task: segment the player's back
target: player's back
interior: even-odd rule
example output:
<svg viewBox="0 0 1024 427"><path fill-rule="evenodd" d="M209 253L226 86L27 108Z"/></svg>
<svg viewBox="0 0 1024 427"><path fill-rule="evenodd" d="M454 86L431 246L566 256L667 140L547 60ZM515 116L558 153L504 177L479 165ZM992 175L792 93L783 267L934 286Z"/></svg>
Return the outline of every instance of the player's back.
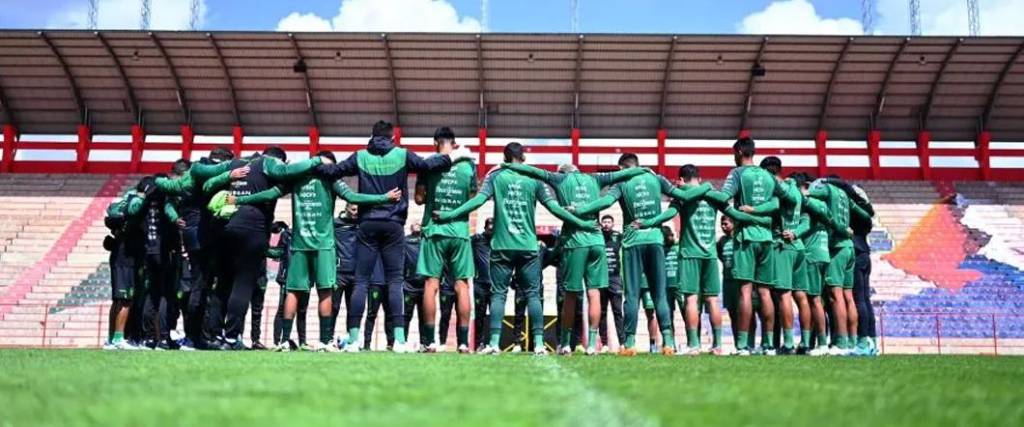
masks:
<svg viewBox="0 0 1024 427"><path fill-rule="evenodd" d="M536 180L506 169L501 169L494 172L490 178L493 186L494 212L494 236L491 243L493 250L535 250L537 243L535 224L535 212L537 201L536 193L542 184Z"/></svg>
<svg viewBox="0 0 1024 427"><path fill-rule="evenodd" d="M623 234L623 247L629 247L644 244L659 244L663 242L663 235L659 227L655 227L639 230L628 225L638 220L642 221L656 217L662 212L661 200L664 178L650 173L638 175L614 187L613 191L619 192L619 204L623 213L623 220L626 225Z"/></svg>

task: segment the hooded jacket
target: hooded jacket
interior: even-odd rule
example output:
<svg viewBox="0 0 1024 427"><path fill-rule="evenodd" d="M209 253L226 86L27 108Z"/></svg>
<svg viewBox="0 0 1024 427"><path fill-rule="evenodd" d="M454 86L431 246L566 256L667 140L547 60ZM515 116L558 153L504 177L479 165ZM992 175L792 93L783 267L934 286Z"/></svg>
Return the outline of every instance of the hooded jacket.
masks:
<svg viewBox="0 0 1024 427"><path fill-rule="evenodd" d="M433 155L427 158L423 158L405 148L397 147L391 137L375 136L370 139L366 149L358 151L340 163L320 166L315 170L318 176L326 179L335 180L347 176L359 175L358 192L371 195L384 194L395 188L401 189L402 193L398 203L374 206L360 205L357 216L359 222L370 220L381 220L392 221L404 224L407 218L408 204L408 176L410 172L416 173L448 169L452 163L449 155Z"/></svg>

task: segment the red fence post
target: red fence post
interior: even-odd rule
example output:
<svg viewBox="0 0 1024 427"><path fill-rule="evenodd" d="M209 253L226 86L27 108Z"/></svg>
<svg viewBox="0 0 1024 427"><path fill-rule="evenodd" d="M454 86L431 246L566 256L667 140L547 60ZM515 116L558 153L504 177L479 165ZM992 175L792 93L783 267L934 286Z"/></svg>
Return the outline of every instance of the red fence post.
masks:
<svg viewBox="0 0 1024 427"><path fill-rule="evenodd" d="M244 136L244 132L242 127L238 125L235 125L232 130L233 142L232 151L235 157L240 157L242 153Z"/></svg>
<svg viewBox="0 0 1024 427"><path fill-rule="evenodd" d="M931 174L929 147L931 139L931 135L929 131L921 131L918 135L917 142L916 140L920 167L922 174L922 179L927 180L931 180Z"/></svg>
<svg viewBox="0 0 1024 427"><path fill-rule="evenodd" d="M880 164L880 150L881 132L876 129L869 132L867 140L869 156L869 163L871 171L871 179L881 179Z"/></svg>
<svg viewBox="0 0 1024 427"><path fill-rule="evenodd" d="M480 127L478 130L478 164L477 169L479 177L484 177L488 169L486 163L487 139L487 127Z"/></svg>
<svg viewBox="0 0 1024 427"><path fill-rule="evenodd" d="M659 129L657 132L657 160L658 158L657 170L659 174L664 176L666 173L666 158L667 148L666 144L667 138L667 129Z"/></svg>
<svg viewBox="0 0 1024 427"><path fill-rule="evenodd" d="M309 138L310 142L309 151L310 158L314 156L320 151L319 146L320 135L318 127L311 127L309 130Z"/></svg>
<svg viewBox="0 0 1024 427"><path fill-rule="evenodd" d="M401 127L396 125L393 129L393 138L394 142L396 145L400 145L402 136L402 131Z"/></svg>
<svg viewBox="0 0 1024 427"><path fill-rule="evenodd" d="M570 133L571 143L571 163L574 165L579 166L580 144L581 132L579 128L573 128Z"/></svg>
<svg viewBox="0 0 1024 427"><path fill-rule="evenodd" d="M981 179L985 181L991 180L990 151L991 133L988 131L983 131L978 134L976 143L977 151L977 158L979 165Z"/></svg>
<svg viewBox="0 0 1024 427"><path fill-rule="evenodd" d="M3 154L2 164L0 164L0 172L12 172L15 153L15 143L17 132L13 125L9 124L5 124L3 128L3 146L2 150Z"/></svg>
<svg viewBox="0 0 1024 427"><path fill-rule="evenodd" d="M80 173L85 171L89 155L89 150L92 136L90 126L82 124L78 126L77 134L78 138L76 146L76 170Z"/></svg>
<svg viewBox="0 0 1024 427"><path fill-rule="evenodd" d="M817 161L818 175L819 177L823 177L827 175L827 158L826 154L827 134L826 130L819 130L815 137L815 149Z"/></svg>
<svg viewBox="0 0 1024 427"><path fill-rule="evenodd" d="M194 139L194 131L191 125L186 124L181 126L182 145L181 154L181 158L188 160L191 160L191 156Z"/></svg>
<svg viewBox="0 0 1024 427"><path fill-rule="evenodd" d="M131 128L131 147L130 172L137 173L139 172L142 159L145 136L144 130L139 124L133 124Z"/></svg>

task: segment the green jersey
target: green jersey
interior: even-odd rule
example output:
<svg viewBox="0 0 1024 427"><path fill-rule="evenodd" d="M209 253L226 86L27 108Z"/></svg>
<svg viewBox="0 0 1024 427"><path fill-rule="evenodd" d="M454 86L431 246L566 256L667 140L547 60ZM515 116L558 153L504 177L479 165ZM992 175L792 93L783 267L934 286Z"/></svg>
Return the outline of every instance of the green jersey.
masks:
<svg viewBox="0 0 1024 427"><path fill-rule="evenodd" d="M360 204L379 204L387 202L387 195L366 195L354 192L341 180L337 180L329 187L325 180L310 176L306 176L291 184L292 200L292 216L293 226L292 239L290 245L291 250L301 251L308 250L331 250L335 248L334 220L335 194L348 202Z"/></svg>
<svg viewBox="0 0 1024 427"><path fill-rule="evenodd" d="M824 201L828 207L830 218L833 223L832 233L830 235L830 248L837 248L852 247L853 243L848 234L840 231L849 227L850 212L851 210L849 198L844 191L830 184L824 184L820 183L812 187L809 193L810 196Z"/></svg>
<svg viewBox="0 0 1024 427"><path fill-rule="evenodd" d="M718 242L718 255L719 259L722 263L722 272L724 280L731 280L732 276L734 245L735 239L730 236L722 236Z"/></svg>
<svg viewBox="0 0 1024 427"><path fill-rule="evenodd" d="M802 210L802 202L803 196L792 179L787 179L782 183L776 185L776 196L779 197L779 209L776 213L775 230L776 236L783 244L785 248L796 250L804 250L804 244L802 240L798 238L790 242L785 240L782 236L782 231L790 231L799 236L803 232L803 228L808 227L807 219Z"/></svg>
<svg viewBox="0 0 1024 427"><path fill-rule="evenodd" d="M665 246L665 260L666 286L669 288L674 288L678 287L678 280L679 264L681 257L680 244L673 244Z"/></svg>
<svg viewBox="0 0 1024 427"><path fill-rule="evenodd" d="M805 257L808 262L827 263L830 261L829 243L829 229L828 220L829 214L828 207L820 200L811 198L807 198L803 204L804 216L808 218L809 223L806 231L802 234L798 234L801 238L805 247Z"/></svg>
<svg viewBox="0 0 1024 427"><path fill-rule="evenodd" d="M732 199L737 207L745 205L753 207L767 203L774 197L776 182L774 177L768 171L756 166L743 166L732 169L729 174L720 191ZM738 223L736 237L737 241L764 242L773 240L771 228L756 223L744 224Z"/></svg>
<svg viewBox="0 0 1024 427"><path fill-rule="evenodd" d="M503 166L522 174L542 180L554 188L556 197L560 205L579 209L597 200L602 188L648 172L644 168L629 168L614 172L587 174L579 172L561 173L551 172L523 164L508 164ZM561 240L564 248L569 249L605 245L603 234L599 231L581 229L570 223L566 223L562 229ZM598 220L599 212L593 212L585 215L580 213L579 218L589 222L594 222Z"/></svg>
<svg viewBox="0 0 1024 427"><path fill-rule="evenodd" d="M662 212L662 194L670 193L673 188L672 184L664 177L651 174L643 174L635 177L623 183L618 184L612 187L606 196L613 198L618 201L623 213L624 229L622 247L627 248L640 245L651 244L661 244L665 241L660 227L637 229L628 225L638 220L642 221L658 217Z"/></svg>
<svg viewBox="0 0 1024 427"><path fill-rule="evenodd" d="M680 214L682 230L679 245L681 249L681 257L688 258L715 259L717 255L715 236L717 211L704 199L684 204L673 203ZM682 185L683 190L697 187L693 185Z"/></svg>
<svg viewBox="0 0 1024 427"><path fill-rule="evenodd" d="M422 173L417 176L417 188L424 186L426 193L425 209L422 223L423 235L428 237L436 235L470 240L469 219L469 213L444 223L435 223L432 216L435 211L447 211L455 209L470 199L477 190L476 168L472 161L467 159L455 162L447 171L439 171Z"/></svg>

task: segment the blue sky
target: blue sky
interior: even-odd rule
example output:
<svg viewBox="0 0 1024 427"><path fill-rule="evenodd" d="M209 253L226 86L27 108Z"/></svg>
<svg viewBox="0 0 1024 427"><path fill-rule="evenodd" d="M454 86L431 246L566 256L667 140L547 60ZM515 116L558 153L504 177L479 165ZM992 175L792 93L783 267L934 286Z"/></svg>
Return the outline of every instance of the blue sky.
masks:
<svg viewBox="0 0 1024 427"><path fill-rule="evenodd" d="M712 33L777 33L862 34L860 0L580 0L580 28L583 32ZM256 30L465 31L477 32L482 28L480 0L203 0L202 30ZM570 28L570 0L490 0L489 32L568 32ZM0 0L0 28L81 28L86 26L88 0ZM922 3L924 34L962 34L966 32L965 0L929 0ZM982 28L984 34L1020 34L1024 28L1015 22L1024 12L1024 0L986 0L982 3ZM100 0L100 28L138 28L139 0ZM903 34L907 33L906 0L877 0L874 32L880 34ZM188 0L151 0L153 4L153 29L188 29Z"/></svg>

